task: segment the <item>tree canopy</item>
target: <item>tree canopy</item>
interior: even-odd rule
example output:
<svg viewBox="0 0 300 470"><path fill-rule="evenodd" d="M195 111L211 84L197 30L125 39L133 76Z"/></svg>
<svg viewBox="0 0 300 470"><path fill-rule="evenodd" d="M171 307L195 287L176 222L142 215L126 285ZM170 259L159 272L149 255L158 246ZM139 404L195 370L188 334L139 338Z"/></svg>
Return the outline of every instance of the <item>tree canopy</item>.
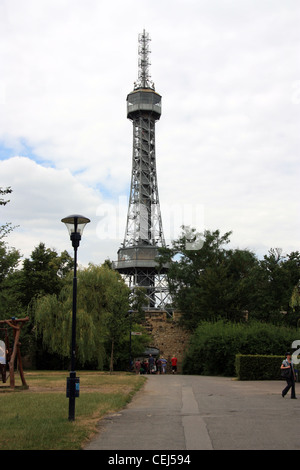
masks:
<svg viewBox="0 0 300 470"><path fill-rule="evenodd" d="M105 346L109 341L110 347L110 366L111 370L120 352L118 348L124 339L124 335L129 335L129 318L127 314L129 307L129 297L130 291L118 273L109 268L106 264L99 266L90 264L88 268L77 270L78 287L77 296L77 335L76 339L77 347L77 359L82 364L89 362L96 361L98 369L102 369L107 357L107 350ZM68 357L70 353L71 326L72 320L72 297L73 293L72 280L72 272L67 275L68 281L58 295L54 294L45 295L36 299L34 307L35 323L38 333L49 350L62 356Z"/></svg>
<svg viewBox="0 0 300 470"><path fill-rule="evenodd" d="M245 250L228 248L231 232L221 235L219 230L200 233L188 227L183 227L180 237L172 243L172 248L164 248L160 250L160 263L168 262L170 267L168 277L170 292L176 307L184 314L182 320L186 327L194 329L201 320L215 320L219 318L225 318L233 321L241 320L247 316L265 321L282 321L283 313L289 311L289 319L291 323L295 323L297 313L294 308L294 316L290 304L290 300L294 289L300 279L300 255L297 251L283 257L281 250L277 249L270 249L269 253L261 260L249 250Z"/></svg>

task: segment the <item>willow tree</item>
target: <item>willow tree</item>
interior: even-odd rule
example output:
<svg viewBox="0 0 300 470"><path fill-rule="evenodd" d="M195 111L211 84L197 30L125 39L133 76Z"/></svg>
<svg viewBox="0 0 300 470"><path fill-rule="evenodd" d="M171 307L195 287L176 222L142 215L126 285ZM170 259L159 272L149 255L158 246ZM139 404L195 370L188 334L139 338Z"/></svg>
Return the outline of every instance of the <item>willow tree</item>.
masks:
<svg viewBox="0 0 300 470"><path fill-rule="evenodd" d="M129 306L128 300L130 291L118 273L112 270L105 264L101 266L90 265L84 269L78 269L77 274L78 281L77 298L76 333L77 359L82 365L87 361L97 360L98 368L102 369L106 354L104 344L107 340L109 319L113 319L116 331L118 323L115 319L121 321L128 310ZM66 283L59 295L47 295L37 299L34 306L36 333L42 337L43 343L49 352L57 353L63 357L69 357L70 353L72 320L72 273L69 273Z"/></svg>

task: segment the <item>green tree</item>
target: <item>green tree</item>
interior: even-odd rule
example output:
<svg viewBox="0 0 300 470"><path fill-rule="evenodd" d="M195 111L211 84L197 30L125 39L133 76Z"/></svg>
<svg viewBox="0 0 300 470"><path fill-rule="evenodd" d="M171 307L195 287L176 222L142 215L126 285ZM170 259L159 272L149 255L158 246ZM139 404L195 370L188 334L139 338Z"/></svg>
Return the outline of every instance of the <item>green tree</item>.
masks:
<svg viewBox="0 0 300 470"><path fill-rule="evenodd" d="M0 241L0 318L3 319L9 318L12 316L20 316L22 309L23 311L19 289L20 273L17 269L21 256L18 250L14 248L9 248L5 242Z"/></svg>
<svg viewBox="0 0 300 470"><path fill-rule="evenodd" d="M0 286L4 280L14 272L18 266L20 259L20 252L14 248L8 247L6 243L0 240Z"/></svg>
<svg viewBox="0 0 300 470"><path fill-rule="evenodd" d="M293 313L296 317L296 325L298 329L300 326L300 280L297 285L294 288L290 299L290 303L289 304L292 309Z"/></svg>
<svg viewBox="0 0 300 470"><path fill-rule="evenodd" d="M293 252L284 256L281 249L270 249L268 253L259 263L254 273L256 284L256 288L252 293L251 309L252 315L260 320L295 325L297 321L297 312L290 303L293 291L300 278L300 256L299 252Z"/></svg>
<svg viewBox="0 0 300 470"><path fill-rule="evenodd" d="M17 292L17 284L16 279L18 275L17 269L20 261L21 256L20 251L12 247L9 247L7 243L4 239L14 228L11 223L6 223L0 226L0 318L3 319L8 318L20 312L21 308L20 298ZM12 189L10 187L5 189L0 188L0 196L3 196L11 193ZM0 205L5 206L9 201L0 197Z"/></svg>
<svg viewBox="0 0 300 470"><path fill-rule="evenodd" d="M290 300L290 306L294 309L299 308L300 306L300 282L294 287Z"/></svg>
<svg viewBox="0 0 300 470"><path fill-rule="evenodd" d="M78 281L77 300L77 325L76 332L77 356L79 363L83 365L88 361L96 361L98 369L102 369L106 361L105 343L109 340L114 355L118 345L119 337L125 332L125 315L129 307L129 290L119 274L105 265L97 266L90 264L88 268L78 269L77 274ZM35 324L37 333L42 336L43 343L49 351L68 358L70 353L72 317L72 296L73 292L72 281L72 272L67 277L68 281L59 294L46 295L36 299L34 307L35 315Z"/></svg>
<svg viewBox="0 0 300 470"><path fill-rule="evenodd" d="M201 320L213 320L220 317L234 319L241 319L244 315L244 311L248 309L249 303L249 292L253 286L252 270L256 266L257 262L255 255L247 250L231 250L225 247L229 244L231 232L221 235L219 230L212 232L207 230L202 234L183 226L182 233L178 240L174 240L172 248L167 248L160 250L160 263L168 262L170 267L168 277L170 291L177 308L183 312L182 321L187 328L194 329Z"/></svg>
<svg viewBox="0 0 300 470"><path fill-rule="evenodd" d="M45 243L40 243L33 251L30 258L24 260L23 265L20 287L23 304L26 308L35 297L47 294L54 294L58 295L63 285L63 280L66 275L73 267L73 261L69 254L65 251L59 255L54 249L46 248Z"/></svg>

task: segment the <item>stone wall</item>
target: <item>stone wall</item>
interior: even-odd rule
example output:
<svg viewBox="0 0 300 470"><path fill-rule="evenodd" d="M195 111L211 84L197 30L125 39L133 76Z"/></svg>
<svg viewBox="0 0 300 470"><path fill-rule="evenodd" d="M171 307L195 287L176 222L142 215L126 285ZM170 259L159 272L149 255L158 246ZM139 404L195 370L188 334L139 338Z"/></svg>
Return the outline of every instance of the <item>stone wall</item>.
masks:
<svg viewBox="0 0 300 470"><path fill-rule="evenodd" d="M152 338L152 343L148 346L160 349L160 357L164 357L168 361L167 372L171 372L171 359L174 354L178 360L178 372L182 373L182 362L187 345L189 340L190 334L179 326L178 322L180 315L178 312L173 313L173 318L168 318L165 311L149 311L146 315L146 320L145 325Z"/></svg>

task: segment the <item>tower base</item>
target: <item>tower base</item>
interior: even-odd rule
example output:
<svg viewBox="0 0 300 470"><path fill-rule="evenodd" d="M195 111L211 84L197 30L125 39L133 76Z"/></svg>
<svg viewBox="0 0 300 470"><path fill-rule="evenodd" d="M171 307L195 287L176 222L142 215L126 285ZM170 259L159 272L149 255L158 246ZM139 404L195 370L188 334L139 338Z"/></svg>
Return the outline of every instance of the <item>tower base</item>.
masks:
<svg viewBox="0 0 300 470"><path fill-rule="evenodd" d="M152 246L142 245L138 246L118 249L118 261L113 263L113 268L121 274L129 288L134 292L137 288L143 288L145 291L146 303L145 308L156 309L165 309L170 303L167 276L168 265L159 266L157 259L158 253L158 249Z"/></svg>

